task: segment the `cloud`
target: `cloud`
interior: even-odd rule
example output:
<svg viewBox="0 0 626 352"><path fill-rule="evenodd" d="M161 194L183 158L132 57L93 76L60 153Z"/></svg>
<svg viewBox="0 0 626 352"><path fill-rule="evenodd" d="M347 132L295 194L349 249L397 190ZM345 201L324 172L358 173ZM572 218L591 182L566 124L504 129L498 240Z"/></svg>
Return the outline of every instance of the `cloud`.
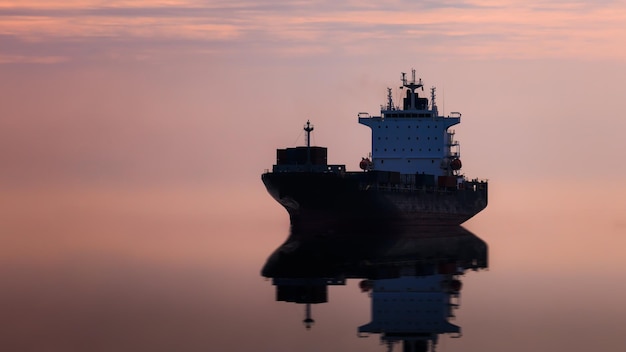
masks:
<svg viewBox="0 0 626 352"><path fill-rule="evenodd" d="M547 5L541 2L448 1L438 2L391 1L383 4L375 2L281 2L275 1L253 2L227 2L167 1L155 4L150 2L113 2L105 6L86 1L76 1L67 3L50 3L26 2L17 7L0 6L0 36L12 38L11 45L3 45L4 55L14 58L2 62L48 62L50 57L61 57L73 60L87 60L104 57L150 58L164 52L199 53L229 57L252 51L257 55L288 57L292 55L369 54L411 48L416 52L428 52L440 55L453 52L471 57L552 57L561 55L604 56L608 49L613 57L626 58L624 49L614 50L619 38L625 39L626 8L623 4L608 2L593 6L577 1L562 1ZM94 54L90 56L75 50L77 46L88 46ZM42 54L37 50L42 43L56 43Z"/></svg>
<svg viewBox="0 0 626 352"><path fill-rule="evenodd" d="M54 64L63 62L68 61L68 57L58 56L31 56L9 55L0 55L0 64L15 63L23 63L46 64Z"/></svg>

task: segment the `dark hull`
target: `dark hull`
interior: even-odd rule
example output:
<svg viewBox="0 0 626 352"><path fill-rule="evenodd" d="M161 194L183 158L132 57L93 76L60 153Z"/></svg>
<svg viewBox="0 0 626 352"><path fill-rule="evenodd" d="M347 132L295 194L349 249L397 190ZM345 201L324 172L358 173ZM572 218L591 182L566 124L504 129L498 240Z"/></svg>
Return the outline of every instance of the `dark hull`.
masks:
<svg viewBox="0 0 626 352"><path fill-rule="evenodd" d="M344 230L335 232L330 237L309 228L292 229L289 237L268 259L261 272L263 276L274 278L359 278L379 279L399 277L402 266L417 266L439 265L443 263L457 263L457 267L474 270L488 267L487 244L477 236L460 226L449 226L427 229L420 227L406 227L400 230L388 229L365 231L353 228L349 224L345 224Z"/></svg>
<svg viewBox="0 0 626 352"><path fill-rule="evenodd" d="M268 191L288 212L293 226L326 226L330 223L346 223L346 220L365 226L392 224L404 224L410 226L425 226L458 225L468 220L487 206L487 183L468 182L455 189L433 187L429 189L400 184L382 184L368 180L366 173L275 172L262 174L262 179Z"/></svg>

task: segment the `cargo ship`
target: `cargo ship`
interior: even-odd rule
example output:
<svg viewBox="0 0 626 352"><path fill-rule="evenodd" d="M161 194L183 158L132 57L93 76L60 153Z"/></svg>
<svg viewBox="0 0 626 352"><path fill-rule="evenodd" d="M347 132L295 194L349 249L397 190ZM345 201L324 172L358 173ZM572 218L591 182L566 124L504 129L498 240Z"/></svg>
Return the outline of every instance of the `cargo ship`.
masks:
<svg viewBox="0 0 626 352"><path fill-rule="evenodd" d="M353 220L366 226L404 223L410 226L460 225L487 207L488 184L486 180L468 179L461 171L460 146L451 127L460 123L462 114L454 111L446 116L440 115L435 101L435 88L430 88L430 99L419 95L424 89L421 78L417 80L413 69L411 79L403 72L401 90L405 91L400 106L394 103L391 88L387 88L386 103L381 105L380 115L376 116L361 112L357 115L359 123L371 128L371 151L359 163L360 171L347 171L345 165L332 165L327 162L327 147L311 146L311 133L315 128L308 120L304 126L305 145L276 150L276 165L262 174L262 180L271 196L287 210L292 226L311 226Z"/></svg>

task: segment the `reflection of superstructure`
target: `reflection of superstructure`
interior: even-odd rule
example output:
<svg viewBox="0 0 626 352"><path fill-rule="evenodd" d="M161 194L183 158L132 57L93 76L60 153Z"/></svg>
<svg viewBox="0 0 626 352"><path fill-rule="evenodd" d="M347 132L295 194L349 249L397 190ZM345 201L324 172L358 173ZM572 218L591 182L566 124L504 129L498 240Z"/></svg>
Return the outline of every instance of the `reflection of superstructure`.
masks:
<svg viewBox="0 0 626 352"><path fill-rule="evenodd" d="M459 307L458 301L460 286L460 282L452 273L446 274L434 272L430 275L420 276L405 275L398 278L375 280L371 282L372 322L357 328L361 337L367 334L381 334L381 339L391 348L395 342L403 343L403 351L427 351L437 343L439 334L455 334L455 337L460 337L461 327L450 323L449 319L454 317L453 310Z"/></svg>
<svg viewBox="0 0 626 352"><path fill-rule="evenodd" d="M278 149L275 165L261 176L270 195L287 210L293 225L309 226L339 219L368 220L379 223L401 221L421 225L459 225L487 207L487 182L467 179L462 173L459 146L450 127L460 123L461 113L452 113L448 116L440 115L435 102L435 89L431 90L430 103L428 98L419 96L418 90L424 88L421 79L416 80L414 70L412 80L402 74L402 87L406 92L402 106L395 106L389 88L386 105L381 106L380 116L371 116L366 113L358 113L358 122L371 128L371 158L362 158L360 165L362 172L347 172L345 165L331 165L327 163L327 148L310 145L310 134L314 129L308 120L303 130L307 133L306 146Z"/></svg>
<svg viewBox="0 0 626 352"><path fill-rule="evenodd" d="M300 228L293 228L290 237L269 258L262 270L262 276L271 277L276 288L276 300L305 304L305 326L309 329L314 322L311 313L311 304L328 302L328 285L345 285L347 279L361 279L361 288L371 294L371 322L358 328L359 336L364 337L379 333L381 341L391 350L395 344L402 344L404 351L428 351L436 345L439 334L451 334L460 336L460 327L449 322L459 304L460 276L468 270L487 268L487 248L486 243L460 226L425 228L406 226L384 232L346 231L331 231L333 236Z"/></svg>

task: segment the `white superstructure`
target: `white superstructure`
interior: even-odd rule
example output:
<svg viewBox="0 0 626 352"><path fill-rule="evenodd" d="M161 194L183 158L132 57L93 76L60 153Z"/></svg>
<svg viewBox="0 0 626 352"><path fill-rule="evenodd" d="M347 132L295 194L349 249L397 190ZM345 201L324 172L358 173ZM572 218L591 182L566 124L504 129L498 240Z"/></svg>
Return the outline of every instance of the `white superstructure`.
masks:
<svg viewBox="0 0 626 352"><path fill-rule="evenodd" d="M402 89L406 89L406 94L403 100L402 110L399 106L394 106L391 94L391 89L388 88L387 104L381 107L380 116L371 116L365 113L359 113L359 123L370 127L372 131L372 157L371 170L394 171L404 174L428 174L436 176L450 176L456 174L460 168L459 151L459 145L454 139L454 131L449 131L450 127L460 123L461 113L451 113L451 116L439 116L437 107L435 103L435 87L431 88L431 99L420 97L417 90L424 87L420 78L417 82L415 76L415 70L412 70L412 80L408 81L405 73L402 73Z"/></svg>

